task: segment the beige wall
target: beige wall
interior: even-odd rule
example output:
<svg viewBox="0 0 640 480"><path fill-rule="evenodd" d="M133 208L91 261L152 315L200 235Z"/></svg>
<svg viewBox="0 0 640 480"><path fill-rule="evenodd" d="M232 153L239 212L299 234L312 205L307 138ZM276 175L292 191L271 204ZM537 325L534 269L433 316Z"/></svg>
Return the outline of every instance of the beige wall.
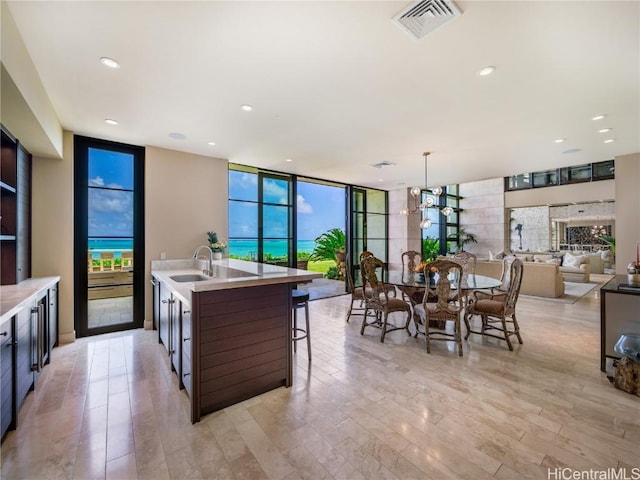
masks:
<svg viewBox="0 0 640 480"><path fill-rule="evenodd" d="M406 216L398 213L409 205L413 205L414 201L409 188L394 190L388 192L389 232L388 255L389 269L402 270L401 255L404 251L413 250L421 252L421 230L419 224L422 216L417 214Z"/></svg>
<svg viewBox="0 0 640 480"><path fill-rule="evenodd" d="M489 251L495 253L508 250L508 240L505 235L505 219L504 196L504 183L502 178L485 180L460 184L459 191L461 197L460 208L463 210L460 215L460 225L468 234L475 234L478 244L470 243L465 246L465 250L471 253L475 253L479 258L488 258Z"/></svg>
<svg viewBox="0 0 640 480"><path fill-rule="evenodd" d="M616 176L615 180L616 202L616 274L626 274L626 264L636 261L636 249L637 243L640 239L640 153L633 154L616 157L615 162Z"/></svg>
<svg viewBox="0 0 640 480"><path fill-rule="evenodd" d="M59 288L59 337L61 344L75 341L74 318L73 267L73 134L65 130L63 140L63 159L33 157L32 183L32 276L36 277L57 275L61 277Z"/></svg>
<svg viewBox="0 0 640 480"><path fill-rule="evenodd" d="M228 169L226 160L208 157L148 146L145 153L145 248L146 252L145 279L150 280L150 261L159 259L164 252L167 259L190 258L196 247L207 243L206 231L217 231L220 239L228 239ZM145 328L152 328L152 289L148 280L146 286L146 303Z"/></svg>
<svg viewBox="0 0 640 480"><path fill-rule="evenodd" d="M612 200L616 199L616 191L615 180L602 180L604 181L590 182L550 187L529 189L510 192L505 192L504 197L505 208L527 207L534 206L577 203ZM618 172L616 167L616 179L618 176Z"/></svg>

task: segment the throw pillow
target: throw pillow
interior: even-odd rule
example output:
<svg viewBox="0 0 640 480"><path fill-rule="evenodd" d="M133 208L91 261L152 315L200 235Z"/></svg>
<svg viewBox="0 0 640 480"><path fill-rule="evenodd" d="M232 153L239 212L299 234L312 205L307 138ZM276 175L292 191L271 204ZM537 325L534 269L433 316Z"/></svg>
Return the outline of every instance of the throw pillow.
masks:
<svg viewBox="0 0 640 480"><path fill-rule="evenodd" d="M567 252L564 257L563 265L579 268L582 263L587 263L587 255L574 255L569 252Z"/></svg>

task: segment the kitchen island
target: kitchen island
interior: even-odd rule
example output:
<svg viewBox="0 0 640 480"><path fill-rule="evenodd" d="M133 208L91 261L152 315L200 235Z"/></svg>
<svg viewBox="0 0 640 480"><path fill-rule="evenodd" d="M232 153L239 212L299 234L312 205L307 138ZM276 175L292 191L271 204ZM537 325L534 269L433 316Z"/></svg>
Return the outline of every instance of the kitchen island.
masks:
<svg viewBox="0 0 640 480"><path fill-rule="evenodd" d="M180 388L184 388L191 400L191 420L194 424L204 415L278 387L291 385L292 371L291 318L291 291L299 284L323 277L321 273L231 259L213 261L212 276L203 275L203 270L209 269L207 260L152 260L154 327L159 331L159 340L167 349L171 362L171 368L177 373Z"/></svg>

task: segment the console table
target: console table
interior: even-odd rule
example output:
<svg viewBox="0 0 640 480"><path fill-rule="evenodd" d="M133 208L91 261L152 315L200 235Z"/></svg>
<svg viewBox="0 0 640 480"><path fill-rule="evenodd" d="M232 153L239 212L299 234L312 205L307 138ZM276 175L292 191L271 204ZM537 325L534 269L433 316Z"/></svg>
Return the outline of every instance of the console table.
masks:
<svg viewBox="0 0 640 480"><path fill-rule="evenodd" d="M601 371L606 372L607 358L620 358L613 348L622 333L633 333L640 334L640 284L629 284L627 275L617 275L600 289L601 295Z"/></svg>

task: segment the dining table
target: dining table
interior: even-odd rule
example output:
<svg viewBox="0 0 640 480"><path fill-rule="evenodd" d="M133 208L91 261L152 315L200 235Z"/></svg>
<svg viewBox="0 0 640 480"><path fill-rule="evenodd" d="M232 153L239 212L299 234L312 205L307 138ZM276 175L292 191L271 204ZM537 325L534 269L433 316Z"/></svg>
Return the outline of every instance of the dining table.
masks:
<svg viewBox="0 0 640 480"><path fill-rule="evenodd" d="M387 272L386 283L394 285L410 299L412 306L422 302L425 290L427 286L427 281L424 274L409 272L403 272L399 270L391 270ZM474 290L485 290L495 288L501 286L501 280L491 277L474 274L464 274L461 281L454 277L450 278L451 288L455 291L460 290L463 296ZM435 277L430 277L430 287L435 289Z"/></svg>

